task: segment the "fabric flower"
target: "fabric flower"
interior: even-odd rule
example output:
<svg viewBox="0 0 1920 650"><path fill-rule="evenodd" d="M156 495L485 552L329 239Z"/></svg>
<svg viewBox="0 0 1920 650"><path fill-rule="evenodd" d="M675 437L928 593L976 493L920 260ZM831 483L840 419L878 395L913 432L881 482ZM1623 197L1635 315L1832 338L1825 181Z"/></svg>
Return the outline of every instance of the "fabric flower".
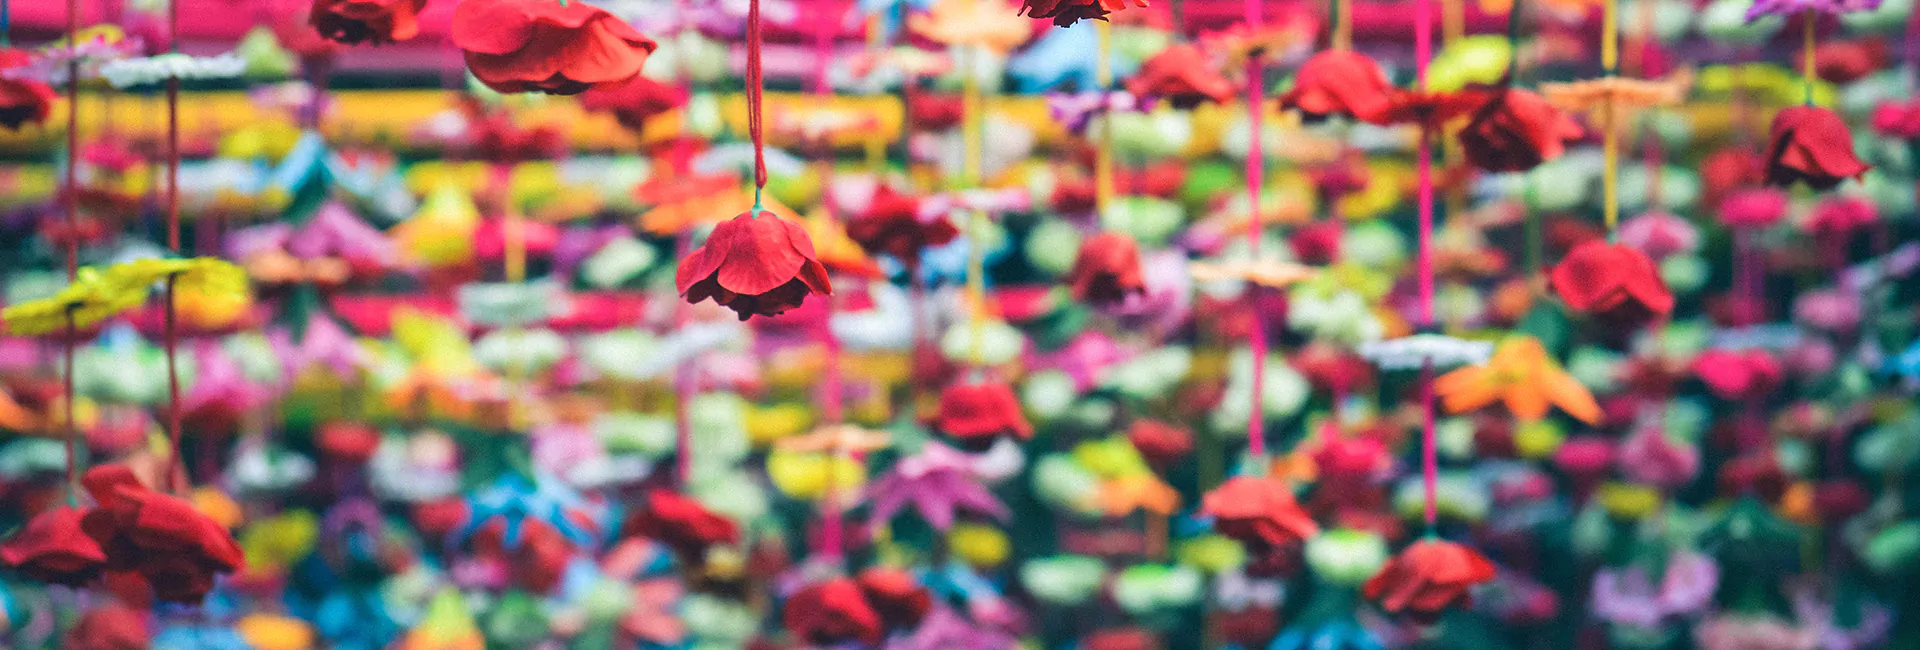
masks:
<svg viewBox="0 0 1920 650"><path fill-rule="evenodd" d="M367 42L378 44L409 40L419 34L418 14L425 6L428 0L316 0L309 14L309 22L322 37L341 43L351 45Z"/></svg>
<svg viewBox="0 0 1920 650"><path fill-rule="evenodd" d="M0 562L33 579L48 583L75 587L84 585L99 573L108 559L99 542L87 534L81 525L86 509L59 507L37 514L0 547Z"/></svg>
<svg viewBox="0 0 1920 650"><path fill-rule="evenodd" d="M854 579L864 596L889 629L911 629L920 624L933 607L932 594L909 573L903 570L884 567L873 567L860 572Z"/></svg>
<svg viewBox="0 0 1920 650"><path fill-rule="evenodd" d="M1632 480L1666 488L1675 488L1687 483L1698 473L1701 461L1698 450L1693 446L1672 440L1661 429L1648 427L1633 434L1622 444L1618 452L1619 467L1624 475Z"/></svg>
<svg viewBox="0 0 1920 650"><path fill-rule="evenodd" d="M834 578L804 588L788 599L783 608L782 618L785 626L794 636L806 643L816 645L831 645L855 641L871 646L879 643L884 633L880 616L866 600L856 582L846 578Z"/></svg>
<svg viewBox="0 0 1920 650"><path fill-rule="evenodd" d="M1126 0L1024 0L1017 14L1037 19L1044 18L1052 18L1055 25L1061 27L1068 27L1083 19L1107 20L1107 16L1110 12L1122 10L1127 6ZM1139 7L1148 7L1146 0L1134 0Z"/></svg>
<svg viewBox="0 0 1920 650"><path fill-rule="evenodd" d="M578 94L597 84L624 81L640 73L648 55L656 49L656 43L604 9L579 1L562 3L548 0L470 0L455 5L450 38L463 50L468 67L483 84L501 93L541 92L560 95Z"/></svg>
<svg viewBox="0 0 1920 650"><path fill-rule="evenodd" d="M871 517L876 522L885 522L906 506L912 505L920 516L936 530L945 531L953 526L956 513L961 509L1002 519L1010 513L980 482L976 466L965 454L937 443L929 443L921 453L903 460L866 490L864 499L872 503Z"/></svg>
<svg viewBox="0 0 1920 650"><path fill-rule="evenodd" d="M1616 231L1618 241L1655 259L1662 259L1673 255L1697 251L1702 243L1699 228L1686 219L1667 212L1652 212L1625 220Z"/></svg>
<svg viewBox="0 0 1920 650"><path fill-rule="evenodd" d="M62 647L72 650L147 650L152 640L148 613L121 604L111 603L86 612L78 617L62 637Z"/></svg>
<svg viewBox="0 0 1920 650"><path fill-rule="evenodd" d="M597 84L580 95L582 106L589 111L611 113L621 125L636 133L640 133L648 120L670 112L686 104L688 97L684 90L652 79L643 75L637 75L623 82Z"/></svg>
<svg viewBox="0 0 1920 650"><path fill-rule="evenodd" d="M1459 413L1483 407L1500 400L1519 419L1532 421L1544 418L1550 405L1559 407L1574 417L1590 424L1599 423L1601 410L1589 391L1555 363L1538 339L1525 336L1514 336L1501 343L1485 366L1461 368L1435 379L1434 388L1448 412Z"/></svg>
<svg viewBox="0 0 1920 650"><path fill-rule="evenodd" d="M1674 306L1674 298L1662 279L1658 269L1644 253L1626 246L1595 239L1577 246L1554 267L1550 275L1552 286L1572 310L1591 315L1608 325L1631 330L1670 314Z"/></svg>
<svg viewBox="0 0 1920 650"><path fill-rule="evenodd" d="M1769 143L1765 157L1766 163L1765 182L1770 185L1785 188L1799 181L1818 190L1831 189L1847 178L1857 178L1871 168L1854 154L1851 133L1842 118L1831 110L1812 106L1792 106L1776 113L1770 127Z"/></svg>
<svg viewBox="0 0 1920 650"><path fill-rule="evenodd" d="M1166 48L1144 62L1138 72L1126 81L1126 89L1137 98L1164 98L1177 108L1191 108L1206 102L1223 103L1231 101L1236 91L1234 84L1219 73L1214 63L1197 47L1186 44L1177 44Z"/></svg>
<svg viewBox="0 0 1920 650"><path fill-rule="evenodd" d="M1384 370L1406 370L1417 369L1430 364L1437 369L1463 365L1477 365L1485 363L1493 354L1494 346L1491 342L1466 340L1435 334L1416 334L1411 336L1382 341L1370 341L1360 345L1358 353Z"/></svg>
<svg viewBox="0 0 1920 650"><path fill-rule="evenodd" d="M1486 171L1497 172L1525 171L1558 157L1564 152L1567 141L1579 138L1583 133L1581 127L1536 93L1510 87L1496 91L1491 99L1472 113L1471 118L1458 135L1464 153L1470 163Z"/></svg>
<svg viewBox="0 0 1920 650"><path fill-rule="evenodd" d="M1065 280L1070 284L1077 299L1094 304L1109 304L1124 301L1129 295L1144 294L1145 288L1138 246L1132 237L1120 233L1102 232L1082 241L1078 258Z"/></svg>
<svg viewBox="0 0 1920 650"><path fill-rule="evenodd" d="M733 521L712 512L693 498L663 489L657 489L647 493L645 509L630 516L624 529L628 532L652 538L672 548L683 557L697 562L705 557L709 546L738 543L739 529Z"/></svg>
<svg viewBox="0 0 1920 650"><path fill-rule="evenodd" d="M43 123L49 115L56 96L51 87L44 81L14 74L17 70L32 63L31 56L23 51L10 48L0 49L0 125L10 130L19 130L23 125Z"/></svg>
<svg viewBox="0 0 1920 650"><path fill-rule="evenodd" d="M1379 64L1369 56L1350 50L1326 50L1316 54L1302 64L1295 76L1293 87L1279 97L1280 107L1299 111L1309 119L1323 119L1330 116L1345 116L1367 122L1376 122L1387 109L1394 88Z"/></svg>
<svg viewBox="0 0 1920 650"><path fill-rule="evenodd" d="M1397 90L1390 94L1386 108L1368 121L1377 125L1415 124L1431 132L1436 132L1451 121L1472 114L1478 106L1482 106L1488 93L1481 90L1467 90L1450 92L1438 91Z"/></svg>
<svg viewBox="0 0 1920 650"><path fill-rule="evenodd" d="M1495 575L1495 568L1484 556L1470 548L1453 542L1435 539L1423 539L1407 547L1363 586L1363 595L1391 614L1404 615L1417 622L1431 625L1449 607L1470 605L1471 601L1469 590L1472 586L1491 581Z"/></svg>
<svg viewBox="0 0 1920 650"><path fill-rule="evenodd" d="M1797 16L1807 12L1817 12L1832 15L1855 12L1872 11L1880 6L1882 0L1756 0L1746 13L1747 22L1752 22L1771 16L1788 17Z"/></svg>
<svg viewBox="0 0 1920 650"><path fill-rule="evenodd" d="M773 215L749 211L717 226L704 244L683 259L675 275L676 287L689 303L696 304L710 298L736 312L742 322L755 315L773 316L799 306L809 294L832 295L832 290L825 266L817 259L811 240L802 226Z"/></svg>
<svg viewBox="0 0 1920 650"><path fill-rule="evenodd" d="M1027 421L1011 388L1003 382L984 381L976 383L954 383L941 391L935 428L965 444L984 447L1000 436L1012 436L1023 441L1033 435L1033 428Z"/></svg>
<svg viewBox="0 0 1920 650"><path fill-rule="evenodd" d="M1726 400L1737 401L1758 398L1771 392L1782 383L1784 373L1779 363L1772 355L1757 349L1740 351L1716 349L1704 352L1695 358L1692 365L1693 371L1714 395Z"/></svg>
<svg viewBox="0 0 1920 650"><path fill-rule="evenodd" d="M1885 101L1876 106L1871 115L1871 123L1875 131L1885 136L1909 140L1920 139L1920 99L1903 102Z"/></svg>
<svg viewBox="0 0 1920 650"><path fill-rule="evenodd" d="M1203 500L1201 513L1214 519L1214 530L1243 543L1252 559L1249 573L1273 575L1285 559L1283 555L1317 533L1319 528L1313 520L1297 503L1291 490L1284 483L1265 477L1241 476L1230 479L1206 494Z"/></svg>
<svg viewBox="0 0 1920 650"><path fill-rule="evenodd" d="M228 531L182 498L154 491L141 484L129 467L117 464L96 467L88 471L82 481L99 506L83 516L82 527L106 549L109 573L132 573L152 589L153 595L161 601L198 604L212 588L215 574L236 572L245 565L241 550Z"/></svg>

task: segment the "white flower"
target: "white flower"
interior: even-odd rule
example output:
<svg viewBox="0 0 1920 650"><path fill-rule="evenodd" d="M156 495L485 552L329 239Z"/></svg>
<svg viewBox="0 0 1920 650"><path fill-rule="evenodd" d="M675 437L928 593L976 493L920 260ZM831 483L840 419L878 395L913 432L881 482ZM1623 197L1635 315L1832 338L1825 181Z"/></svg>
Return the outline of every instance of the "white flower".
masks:
<svg viewBox="0 0 1920 650"><path fill-rule="evenodd" d="M154 84L172 78L187 80L229 79L241 76L246 67L245 59L231 52L212 57L196 57L175 52L155 56L111 61L101 67L100 74L117 89Z"/></svg>
<svg viewBox="0 0 1920 650"><path fill-rule="evenodd" d="M460 286L456 297L462 314L468 321L476 324L499 327L524 326L541 322L566 311L568 306L565 291L558 281L550 277L523 283L471 283Z"/></svg>
<svg viewBox="0 0 1920 650"><path fill-rule="evenodd" d="M486 334L475 343L474 356L481 364L496 372L535 373L543 371L559 361L567 353L567 343L559 334L549 329L542 328L529 330L501 329Z"/></svg>
<svg viewBox="0 0 1920 650"><path fill-rule="evenodd" d="M1246 432L1253 395L1253 384L1252 356L1247 349L1236 349L1230 357L1228 383L1220 405L1214 410L1212 419L1213 429L1222 434ZM1261 401L1266 419L1282 418L1293 415L1305 404L1310 394L1310 384L1279 355L1270 354L1265 362Z"/></svg>
<svg viewBox="0 0 1920 650"><path fill-rule="evenodd" d="M1361 296L1351 291L1339 291L1329 295L1312 288L1302 288L1290 293L1289 325L1293 330L1307 334L1317 339L1345 345L1360 345L1380 339L1384 333L1384 325Z"/></svg>
<svg viewBox="0 0 1920 650"><path fill-rule="evenodd" d="M1472 341L1436 334L1418 334L1395 339L1362 343L1358 352L1384 370L1402 370L1417 369L1430 362L1436 368L1464 365L1478 365L1486 363L1493 351L1494 343L1486 341Z"/></svg>
<svg viewBox="0 0 1920 650"><path fill-rule="evenodd" d="M299 454L282 450L271 450L263 445L251 444L238 452L229 471L229 477L240 492L271 492L285 490L304 484L314 476L315 466L313 461Z"/></svg>
<svg viewBox="0 0 1920 650"><path fill-rule="evenodd" d="M875 284L868 290L874 304L872 310L839 312L832 316L832 331L847 349L856 351L875 350L904 350L910 347L914 333L913 306L906 290L890 284Z"/></svg>

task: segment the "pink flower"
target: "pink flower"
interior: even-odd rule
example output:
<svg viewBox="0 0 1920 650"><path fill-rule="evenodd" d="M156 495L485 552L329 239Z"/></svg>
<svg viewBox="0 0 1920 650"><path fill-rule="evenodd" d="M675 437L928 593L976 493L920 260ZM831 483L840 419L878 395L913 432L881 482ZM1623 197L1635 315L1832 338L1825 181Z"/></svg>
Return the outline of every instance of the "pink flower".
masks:
<svg viewBox="0 0 1920 650"><path fill-rule="evenodd" d="M1633 218L1621 224L1617 232L1619 242L1640 250L1650 257L1657 259L1680 253L1694 252L1700 245L1700 234L1698 228L1688 220L1666 212L1651 212Z"/></svg>
<svg viewBox="0 0 1920 650"><path fill-rule="evenodd" d="M1629 479L1670 489L1685 484L1699 471L1700 459L1698 452L1693 446L1677 443L1669 438L1659 428L1647 427L1630 436L1620 448L1618 456L1620 471Z"/></svg>
<svg viewBox="0 0 1920 650"><path fill-rule="evenodd" d="M1862 315L1862 307L1858 296L1842 290L1822 290L1804 293L1796 299L1793 311L1795 320L1810 327L1836 333L1849 332L1859 325Z"/></svg>
<svg viewBox="0 0 1920 650"><path fill-rule="evenodd" d="M1819 646L1818 630L1792 627L1782 620L1771 617L1753 617L1738 615L1726 615L1709 618L1694 629L1695 640L1703 650L1813 650Z"/></svg>
<svg viewBox="0 0 1920 650"><path fill-rule="evenodd" d="M1804 224L1805 230L1816 236L1845 236L1878 221L1877 209L1874 203L1864 198L1839 196L1826 199L1816 205Z"/></svg>
<svg viewBox="0 0 1920 650"><path fill-rule="evenodd" d="M1721 201L1718 207L1718 216L1722 223L1731 228L1760 228L1772 225L1785 216L1788 206L1788 197L1785 192L1774 189L1751 188L1735 191Z"/></svg>

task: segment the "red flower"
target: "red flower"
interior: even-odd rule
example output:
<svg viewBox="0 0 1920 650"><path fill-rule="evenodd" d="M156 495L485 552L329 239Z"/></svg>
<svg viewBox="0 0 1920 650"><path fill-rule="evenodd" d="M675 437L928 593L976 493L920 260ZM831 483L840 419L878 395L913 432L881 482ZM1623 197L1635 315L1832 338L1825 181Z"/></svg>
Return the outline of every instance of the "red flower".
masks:
<svg viewBox="0 0 1920 650"><path fill-rule="evenodd" d="M963 97L957 94L947 93L914 92L909 94L907 104L911 125L915 130L936 131L950 129L960 125L964 118L965 105Z"/></svg>
<svg viewBox="0 0 1920 650"><path fill-rule="evenodd" d="M793 595L784 605L783 623L793 635L805 643L816 645L830 645L850 641L858 641L869 646L878 645L883 633L880 616L866 600L857 584L851 579L835 578L806 587Z"/></svg>
<svg viewBox="0 0 1920 650"><path fill-rule="evenodd" d="M1343 228L1342 224L1334 221L1320 221L1298 228L1289 237L1289 245L1295 257L1305 264L1316 265L1331 264L1339 258Z"/></svg>
<svg viewBox="0 0 1920 650"><path fill-rule="evenodd" d="M718 544L731 544L739 542L739 530L734 522L711 512L692 498L664 489L655 489L647 494L645 509L632 515L627 522L625 531L654 539L672 548L683 557L696 561L704 558L709 547Z"/></svg>
<svg viewBox="0 0 1920 650"><path fill-rule="evenodd" d="M316 436L316 445L321 452L328 457L356 465L365 463L372 457L382 441L379 431L370 426L354 422L330 422L320 426Z"/></svg>
<svg viewBox="0 0 1920 650"><path fill-rule="evenodd" d="M451 33L454 43L463 50L468 67L478 79L494 90L505 93L538 92L565 95L577 94L596 84L628 80L639 73L648 55L658 46L654 42L608 12L585 2L558 2L551 0L463 0L454 9Z"/></svg>
<svg viewBox="0 0 1920 650"><path fill-rule="evenodd" d="M567 567L575 553L573 546L559 531L542 522L535 521L527 524L519 547L514 550L510 564L515 584L536 593L549 593L559 585Z"/></svg>
<svg viewBox="0 0 1920 650"><path fill-rule="evenodd" d="M1799 181L1819 190L1831 189L1847 178L1858 177L1870 168L1854 154L1850 132L1841 117L1827 109L1811 106L1794 106L1779 111L1772 121L1766 159L1766 184L1785 188Z"/></svg>
<svg viewBox="0 0 1920 650"><path fill-rule="evenodd" d="M63 647L72 650L145 650L149 647L150 633L145 613L119 604L109 604L89 611L79 617L68 630L63 638Z"/></svg>
<svg viewBox="0 0 1920 650"><path fill-rule="evenodd" d="M1625 328L1634 328L1671 313L1675 299L1666 286L1652 260L1643 253L1630 247L1594 239L1575 247L1551 272L1550 279L1556 293L1575 311L1592 315L1603 322Z"/></svg>
<svg viewBox="0 0 1920 650"><path fill-rule="evenodd" d="M6 74L0 74L0 125L10 130L18 130L22 125L42 123L49 115L56 95L49 85L44 82L28 78L19 78ZM0 72L28 65L31 61L30 55L20 49L0 49Z"/></svg>
<svg viewBox="0 0 1920 650"><path fill-rule="evenodd" d="M1028 16L1032 18L1052 18L1056 26L1067 27L1082 19L1092 19L1105 20L1110 12L1123 10L1126 6L1125 0L1025 0L1017 15ZM1144 0L1136 0L1138 7L1149 6Z"/></svg>
<svg viewBox="0 0 1920 650"><path fill-rule="evenodd" d="M368 42L377 44L409 40L419 34L418 14L426 6L426 0L315 0L309 15L310 24L323 38L350 45Z"/></svg>
<svg viewBox="0 0 1920 650"><path fill-rule="evenodd" d="M1492 98L1473 113L1471 119L1458 135L1468 161L1481 169L1492 172L1526 171L1565 152L1565 141L1581 137L1583 132L1580 126L1537 94L1521 89L1506 88L1495 92Z"/></svg>
<svg viewBox="0 0 1920 650"><path fill-rule="evenodd" d="M1193 434L1184 427L1153 419L1142 418L1134 421L1126 431L1128 439L1144 458L1157 467L1170 467L1192 452L1194 445Z"/></svg>
<svg viewBox="0 0 1920 650"><path fill-rule="evenodd" d="M1731 192L1718 205L1718 217L1723 224L1735 228L1764 228L1777 222L1787 214L1788 198L1784 192L1772 189L1752 188Z"/></svg>
<svg viewBox="0 0 1920 650"><path fill-rule="evenodd" d="M581 101L584 108L590 111L611 113L622 126L637 133L642 131L647 120L672 111L685 104L687 97L683 89L656 81L643 75L637 75L623 83L598 84L581 95Z"/></svg>
<svg viewBox="0 0 1920 650"><path fill-rule="evenodd" d="M1109 628L1095 631L1087 635L1082 644L1085 650L1159 650L1163 647L1157 635L1150 631L1139 628Z"/></svg>
<svg viewBox="0 0 1920 650"><path fill-rule="evenodd" d="M52 584L79 586L89 581L99 573L107 558L99 542L86 534L81 523L86 509L59 507L41 513L29 520L23 528L0 546L0 563L12 568L33 579Z"/></svg>
<svg viewBox="0 0 1920 650"><path fill-rule="evenodd" d="M910 573L897 569L874 567L861 572L854 578L861 592L889 629L908 629L918 625L932 607L931 593L916 581Z"/></svg>
<svg viewBox="0 0 1920 650"><path fill-rule="evenodd" d="M1228 480L1203 496L1201 515L1213 518L1216 531L1243 544L1251 557L1249 572L1264 575L1272 575L1276 567L1287 564L1287 553L1318 532L1318 525L1298 504L1291 490L1283 483L1264 477L1240 476Z"/></svg>
<svg viewBox="0 0 1920 650"><path fill-rule="evenodd" d="M1814 53L1816 77L1835 84L1847 84L1862 78L1886 64L1886 48L1884 42L1877 40L1865 41L1830 41L1819 44ZM1805 69L1804 54L1795 54L1795 69Z"/></svg>
<svg viewBox="0 0 1920 650"><path fill-rule="evenodd" d="M1911 100L1906 102L1889 101L1879 104L1872 113L1872 124L1874 129L1883 135L1904 139L1920 139L1920 100Z"/></svg>
<svg viewBox="0 0 1920 650"><path fill-rule="evenodd" d="M1778 361L1766 352L1758 350L1737 351L1721 349L1713 349L1702 353L1695 358L1692 364L1693 373L1720 399L1736 401L1762 397L1776 389L1783 380L1783 371Z"/></svg>
<svg viewBox="0 0 1920 650"><path fill-rule="evenodd" d="M689 303L698 303L710 298L736 312L743 321L754 315L776 315L799 306L809 294L832 295L826 268L817 259L813 245L804 228L769 213L757 215L750 211L718 225L704 244L681 261L675 277L676 287Z"/></svg>
<svg viewBox="0 0 1920 650"><path fill-rule="evenodd" d="M1385 109L1367 121L1376 124L1385 125L1407 123L1417 124L1431 132L1436 132L1448 122L1467 115L1484 104L1489 93L1480 90L1468 91L1444 92L1409 90L1396 90L1390 95Z"/></svg>
<svg viewBox="0 0 1920 650"><path fill-rule="evenodd" d="M1321 119L1336 115L1372 122L1387 110L1394 88L1379 64L1367 55L1348 50L1329 50L1318 53L1303 63L1296 74L1293 87L1278 98L1283 108L1299 110L1308 119Z"/></svg>
<svg viewBox="0 0 1920 650"><path fill-rule="evenodd" d="M1407 547L1363 586L1365 598L1377 603L1390 614L1407 616L1420 623L1432 623L1450 606L1471 604L1470 586L1491 581L1495 574L1494 566L1484 556L1469 548L1452 542L1424 538Z"/></svg>
<svg viewBox="0 0 1920 650"><path fill-rule="evenodd" d="M1137 97L1148 98L1165 98L1177 108L1191 108L1206 102L1224 103L1232 100L1236 90L1233 83L1220 74L1212 62L1197 47L1187 44L1179 44L1168 47L1144 62L1138 72L1126 82L1127 90Z"/></svg>
<svg viewBox="0 0 1920 650"><path fill-rule="evenodd" d="M925 248L946 244L958 235L958 229L944 216L936 215L931 219L924 220L919 217L919 199L897 191L885 184L876 184L867 201L845 223L846 235L870 254L890 255L910 272L918 270L921 255Z"/></svg>
<svg viewBox="0 0 1920 650"><path fill-rule="evenodd" d="M1728 461L1721 466L1717 478L1717 489L1721 496L1732 498L1755 496L1768 503L1778 503L1788 489L1791 479L1772 453L1763 451L1746 454Z"/></svg>
<svg viewBox="0 0 1920 650"><path fill-rule="evenodd" d="M1006 383L985 381L978 383L958 383L947 386L940 395L936 425L937 429L969 446L988 446L999 436L1010 435L1023 440L1031 437L1034 431L1025 418L1011 389Z"/></svg>
<svg viewBox="0 0 1920 650"><path fill-rule="evenodd" d="M99 506L84 515L81 526L106 550L109 571L134 573L152 586L154 595L161 601L198 604L212 588L215 574L236 572L245 565L241 550L226 529L197 510L184 499L151 490L141 483L126 465L104 465L88 471L82 481Z"/></svg>
<svg viewBox="0 0 1920 650"><path fill-rule="evenodd" d="M1130 235L1111 232L1102 232L1086 239L1082 242L1076 262L1066 278L1078 300L1098 304L1109 304L1121 302L1130 294L1145 293L1145 288L1138 246Z"/></svg>

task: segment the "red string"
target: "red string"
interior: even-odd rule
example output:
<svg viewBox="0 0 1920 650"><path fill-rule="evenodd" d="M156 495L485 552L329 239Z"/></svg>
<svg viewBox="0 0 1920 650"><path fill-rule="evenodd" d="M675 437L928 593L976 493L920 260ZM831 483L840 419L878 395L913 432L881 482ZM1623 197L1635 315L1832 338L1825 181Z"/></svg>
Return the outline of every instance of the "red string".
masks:
<svg viewBox="0 0 1920 650"><path fill-rule="evenodd" d="M1418 258L1419 323L1424 328L1434 325L1434 274L1432 248L1434 233L1434 180L1432 176L1432 133L1423 121L1419 135L1417 156L1419 233ZM1422 451L1424 512L1429 535L1434 534L1437 522L1437 468L1433 368L1430 361L1423 365L1420 378L1420 389L1423 418ZM1415 0L1415 38L1417 83L1420 90L1427 89L1428 66L1432 55L1432 13L1431 0Z"/></svg>
<svg viewBox="0 0 1920 650"><path fill-rule="evenodd" d="M180 389L177 362L177 323L176 290L177 276L169 275L166 282L164 300L164 343L169 389L168 426L172 455L172 484L176 491L183 490L189 482L181 444L182 434ZM179 77L169 77L166 89L168 131L167 136L167 220L169 249L177 256L181 251L179 184L180 151L179 140ZM169 49L177 52L179 31L178 0L169 1Z"/></svg>
<svg viewBox="0 0 1920 650"><path fill-rule="evenodd" d="M66 441L66 457L67 494L70 507L78 507L78 478L79 430L75 420L74 389L75 345L77 338L77 328L73 311L69 310L67 314L66 338L63 348L63 392L65 399L63 404Z"/></svg>
<svg viewBox="0 0 1920 650"><path fill-rule="evenodd" d="M1249 56L1246 62L1248 117L1251 136L1245 170L1249 200L1249 224L1246 232L1250 259L1258 259L1263 227L1261 204L1264 171L1262 84L1264 73L1260 56ZM1267 350L1265 314L1258 300L1261 287L1254 283L1247 283L1247 294L1251 317L1249 338L1252 361L1252 389L1248 427L1248 453L1257 462L1264 462L1266 447L1264 436L1264 375ZM1245 0L1245 19L1250 28L1259 28L1264 19L1260 0Z"/></svg>
<svg viewBox="0 0 1920 650"><path fill-rule="evenodd" d="M757 199L758 190L764 187L768 181L764 157L764 141L762 124L763 84L763 73L761 61L762 33L759 0L751 0L747 20L746 46L747 52L746 75L749 130L754 152L754 179Z"/></svg>
<svg viewBox="0 0 1920 650"><path fill-rule="evenodd" d="M67 88L67 158L65 164L65 176L66 192L63 198L64 217L69 235L67 243L67 274L70 282L77 278L77 256L78 242L77 213L78 190L77 181L77 160L80 154L78 132L78 103L79 64L78 45L79 17L78 0L67 0L67 30L69 42Z"/></svg>

